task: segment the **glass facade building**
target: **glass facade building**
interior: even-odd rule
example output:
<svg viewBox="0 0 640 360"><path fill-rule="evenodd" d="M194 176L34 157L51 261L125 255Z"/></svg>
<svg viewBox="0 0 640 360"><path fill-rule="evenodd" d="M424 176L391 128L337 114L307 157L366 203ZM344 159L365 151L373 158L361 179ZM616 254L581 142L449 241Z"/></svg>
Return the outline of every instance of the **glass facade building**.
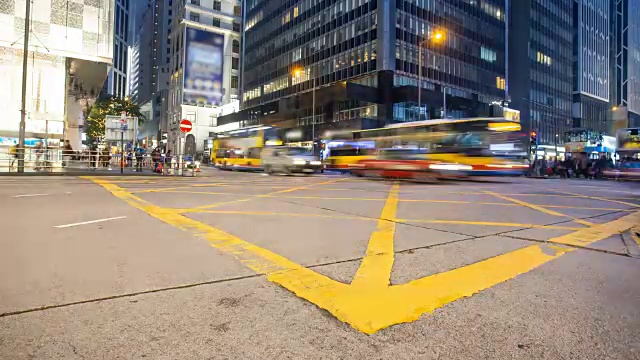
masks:
<svg viewBox="0 0 640 360"><path fill-rule="evenodd" d="M123 98L128 95L128 73L130 57L129 51L130 39L130 6L132 1L144 1L142 0L115 0L114 16L113 63L110 69L107 85L107 94Z"/></svg>
<svg viewBox="0 0 640 360"><path fill-rule="evenodd" d="M26 104L26 139L46 139L50 146L63 139L70 140L74 149L80 149L82 126L87 111L103 88L108 74L108 65L112 64L114 31L114 0L105 0L70 2L41 0L34 2L30 12L30 33L28 57ZM18 141L20 119L23 53L25 27L26 1L10 0L0 0L0 78L4 79L0 93L0 108L4 110L0 126L0 146L13 145Z"/></svg>
<svg viewBox="0 0 640 360"><path fill-rule="evenodd" d="M243 52L242 112L225 117L224 122L243 121L253 123L287 122L286 126L307 128L314 123L321 129L313 135L320 136L322 129L377 127L393 121L408 121L442 117L446 93L446 116L451 117L466 117L488 115L491 102L505 100L506 79L505 50L505 0L299 0L246 0ZM305 137L309 141L312 135L306 130ZM418 97L418 84L422 91Z"/></svg>
<svg viewBox="0 0 640 360"><path fill-rule="evenodd" d="M600 132L607 132L607 119L611 111L610 96L611 85L610 80L611 45L610 28L612 19L610 14L611 6L611 0L574 0L573 7L574 34L573 43L574 62L573 67L573 105L572 110L573 126L579 128L586 128Z"/></svg>
<svg viewBox="0 0 640 360"><path fill-rule="evenodd" d="M572 124L572 104L573 82L572 74L573 60L573 25L572 0L512 0L510 5L509 48L509 95L513 108L520 110L524 127L537 133L540 144L552 145L561 142L563 135Z"/></svg>
<svg viewBox="0 0 640 360"><path fill-rule="evenodd" d="M615 19L615 74L614 95L613 104L623 108L628 111L629 125L640 127L640 25L638 19L640 19L640 0L614 0L616 16Z"/></svg>

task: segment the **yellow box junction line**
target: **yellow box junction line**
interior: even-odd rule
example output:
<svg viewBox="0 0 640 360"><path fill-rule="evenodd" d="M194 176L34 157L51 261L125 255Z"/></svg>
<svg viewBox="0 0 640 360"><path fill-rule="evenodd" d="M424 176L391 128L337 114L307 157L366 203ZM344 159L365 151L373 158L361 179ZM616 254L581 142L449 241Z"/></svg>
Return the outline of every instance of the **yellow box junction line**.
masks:
<svg viewBox="0 0 640 360"><path fill-rule="evenodd" d="M560 191L552 190L555 192L562 194L566 194L574 196L579 198L595 200L607 202L617 203L635 208L639 208L640 206L639 204L632 203L618 200L616 199L612 199L594 196L583 195L575 193Z"/></svg>
<svg viewBox="0 0 640 360"><path fill-rule="evenodd" d="M355 287L370 288L385 288L389 286L390 282L390 277L394 261L394 240L396 224L395 220L398 204L398 196L399 186L396 182L392 187L390 191L377 224L377 228L372 234L369 240L365 256L362 260L359 268L356 273L351 285Z"/></svg>
<svg viewBox="0 0 640 360"><path fill-rule="evenodd" d="M492 192L487 191L484 193L489 194L502 199L507 200L520 205L551 215L561 217L566 217L571 219L575 222L584 225L589 226L593 226L594 224L588 221L583 220L575 217L560 213L543 207L538 205L533 204L509 197Z"/></svg>
<svg viewBox="0 0 640 360"><path fill-rule="evenodd" d="M140 199L116 185L99 178L89 177L93 181L102 186L118 198L164 222L207 240L211 246L224 253L234 256L246 266L315 305L328 311L341 321L364 333L371 334L393 325L417 320L422 314L431 312L447 303L466 297L527 272L576 249L572 247L540 244L533 245L453 270L421 278L402 285L382 286L388 277L386 271L392 270L386 264L384 274L378 269L371 269L372 275L364 273L368 266L362 266L360 277L368 280L356 281L352 284L341 283L295 263L282 256L250 243L216 228L185 217L175 211L158 207ZM554 243L584 246L624 231L640 223L640 211L606 224L598 225L550 240ZM373 262L368 257L379 256L378 252L371 252L366 255L361 264ZM391 214L393 198L384 216L395 219L395 214ZM377 229L387 236L391 229ZM382 244L383 251L388 251L388 244ZM390 197L396 196L392 187Z"/></svg>

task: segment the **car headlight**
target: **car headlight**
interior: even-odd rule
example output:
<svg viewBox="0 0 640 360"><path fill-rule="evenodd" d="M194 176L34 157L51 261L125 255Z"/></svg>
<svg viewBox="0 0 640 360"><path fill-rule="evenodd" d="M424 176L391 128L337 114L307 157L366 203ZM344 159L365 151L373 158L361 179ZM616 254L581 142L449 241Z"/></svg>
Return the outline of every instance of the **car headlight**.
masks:
<svg viewBox="0 0 640 360"><path fill-rule="evenodd" d="M302 165L306 164L306 161L303 159L294 159L293 162L294 165Z"/></svg>
<svg viewBox="0 0 640 360"><path fill-rule="evenodd" d="M428 167L433 170L444 170L455 171L470 170L474 169L469 165L455 164L432 164Z"/></svg>
<svg viewBox="0 0 640 360"><path fill-rule="evenodd" d="M310 164L313 165L321 165L321 161L311 161Z"/></svg>

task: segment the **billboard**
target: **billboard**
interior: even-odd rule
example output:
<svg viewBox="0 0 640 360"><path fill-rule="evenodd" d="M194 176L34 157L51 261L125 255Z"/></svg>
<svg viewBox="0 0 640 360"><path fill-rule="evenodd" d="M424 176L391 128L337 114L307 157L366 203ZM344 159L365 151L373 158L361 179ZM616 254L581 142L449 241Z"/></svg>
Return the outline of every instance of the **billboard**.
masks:
<svg viewBox="0 0 640 360"><path fill-rule="evenodd" d="M183 104L198 104L208 106L217 106L221 105L224 91L222 86L223 82L224 36L220 34L212 33L202 30L186 28L186 43L183 91Z"/></svg>

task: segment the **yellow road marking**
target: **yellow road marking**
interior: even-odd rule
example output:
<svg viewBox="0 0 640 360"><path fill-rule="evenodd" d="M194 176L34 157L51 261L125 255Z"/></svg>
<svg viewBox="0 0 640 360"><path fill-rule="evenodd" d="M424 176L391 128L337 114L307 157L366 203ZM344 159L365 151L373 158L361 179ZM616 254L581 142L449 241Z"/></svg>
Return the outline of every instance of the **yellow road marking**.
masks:
<svg viewBox="0 0 640 360"><path fill-rule="evenodd" d="M591 196L583 195L575 193L561 191L553 190L551 190L556 192L568 194L580 198L596 200L621 204L632 207L636 208L640 207L640 205L638 204L631 203L612 199L599 197L595 196Z"/></svg>
<svg viewBox="0 0 640 360"><path fill-rule="evenodd" d="M147 193L152 192L173 193L196 194L231 196L246 196L267 198L302 199L337 200L350 200L373 201L385 201L384 198L345 197L331 197L309 196L275 196L273 192L265 194L257 194L251 195L239 192L220 192L198 191L174 190L174 188L160 189L156 191L132 191L132 193ZM510 203L477 202L450 200L411 199L399 199L398 202L417 203L431 203L454 204L484 205L501 206L521 206L520 204ZM557 205L535 205L544 208L552 208L575 209L612 211L631 212L635 210L611 208L601 208ZM189 212L189 209L184 209L185 212ZM309 189L298 189L301 190L311 190Z"/></svg>
<svg viewBox="0 0 640 360"><path fill-rule="evenodd" d="M288 213L278 212L256 211L211 210L204 210L186 208L182 209L172 209L181 213L209 213L216 214L239 215L270 216L312 217L323 218L374 221L379 221L380 219L369 217L360 216L342 215L317 214L309 213ZM490 226L528 228L552 229L569 230L578 230L583 228L579 227L549 225L528 224L516 223L492 222L467 221L459 220L417 219L395 219L396 222L405 223L419 222L424 223L463 225Z"/></svg>
<svg viewBox="0 0 640 360"><path fill-rule="evenodd" d="M414 219L397 219L397 221L402 222L409 222L407 223L416 222L431 223L438 224L467 225L490 226L515 227L522 228L532 228L549 229L572 230L584 229L580 227L559 226L553 225L522 224L518 223L488 222L474 221L446 220L436 220Z"/></svg>
<svg viewBox="0 0 640 360"><path fill-rule="evenodd" d="M326 181L318 183L314 183L302 186L290 188L273 192L267 194L254 196L232 201L226 202L221 202L209 205L201 206L195 209L208 209L230 204L249 201L256 198L263 197L267 197L272 195L291 192L296 191L300 189L307 188L319 185L329 184L345 180L344 179L338 179Z"/></svg>
<svg viewBox="0 0 640 360"><path fill-rule="evenodd" d="M625 231L630 229L640 223L640 212L636 212L634 213L610 222L603 224L597 225L591 228L585 228L564 236L550 240L548 242L558 243L575 246L584 247L594 242Z"/></svg>
<svg viewBox="0 0 640 360"><path fill-rule="evenodd" d="M156 188L152 189L136 190L130 191L133 193L144 193L163 192L168 192L174 190L185 188L189 188L187 187L171 187L169 188Z"/></svg>
<svg viewBox="0 0 640 360"><path fill-rule="evenodd" d="M513 194L505 193L501 194L507 196L524 197L557 197L576 198L580 198L584 196L580 195L563 195L570 193L562 192L562 194L546 194L524 193L519 193ZM486 192L448 192L451 194L474 195L486 195ZM609 200L640 200L636 198L620 197L616 198L601 198L604 200L608 199ZM551 190L550 191L560 192L561 191Z"/></svg>
<svg viewBox="0 0 640 360"><path fill-rule="evenodd" d="M570 247L543 245L533 245L453 270L429 276L400 285L380 287L376 286L366 287L344 284L317 273L270 251L247 242L223 231L182 216L175 211L149 204L114 184L98 178L89 178L131 205L162 221L207 240L211 246L240 260L244 265L303 298L328 311L342 321L362 332L370 334L393 325L417 320L422 314L430 312L448 303L469 296L534 269L575 249ZM581 230L575 233L549 240L549 242L586 245L634 227L640 220L640 211L612 222Z"/></svg>
<svg viewBox="0 0 640 360"><path fill-rule="evenodd" d="M533 204L529 203L502 195L492 192L486 190L486 193L505 200L511 201L515 203L547 214L560 217L566 217L570 218L574 221L583 225L591 226L595 225L593 223L571 216L547 209L538 205Z"/></svg>
<svg viewBox="0 0 640 360"><path fill-rule="evenodd" d="M239 215L275 216L307 217L340 219L359 220L374 221L378 219L367 217L344 215L314 214L312 213L287 213L275 212L253 211L243 211L221 210L202 210L185 208L187 209L174 209L181 213L207 213L216 214Z"/></svg>
<svg viewBox="0 0 640 360"><path fill-rule="evenodd" d="M398 203L398 194L399 186L396 182L391 188L387 199L381 213L377 228L372 234L369 240L365 256L362 260L360 265L351 284L353 287L374 288L384 288L389 286L391 273L394 261L394 239L396 224L395 220Z"/></svg>

